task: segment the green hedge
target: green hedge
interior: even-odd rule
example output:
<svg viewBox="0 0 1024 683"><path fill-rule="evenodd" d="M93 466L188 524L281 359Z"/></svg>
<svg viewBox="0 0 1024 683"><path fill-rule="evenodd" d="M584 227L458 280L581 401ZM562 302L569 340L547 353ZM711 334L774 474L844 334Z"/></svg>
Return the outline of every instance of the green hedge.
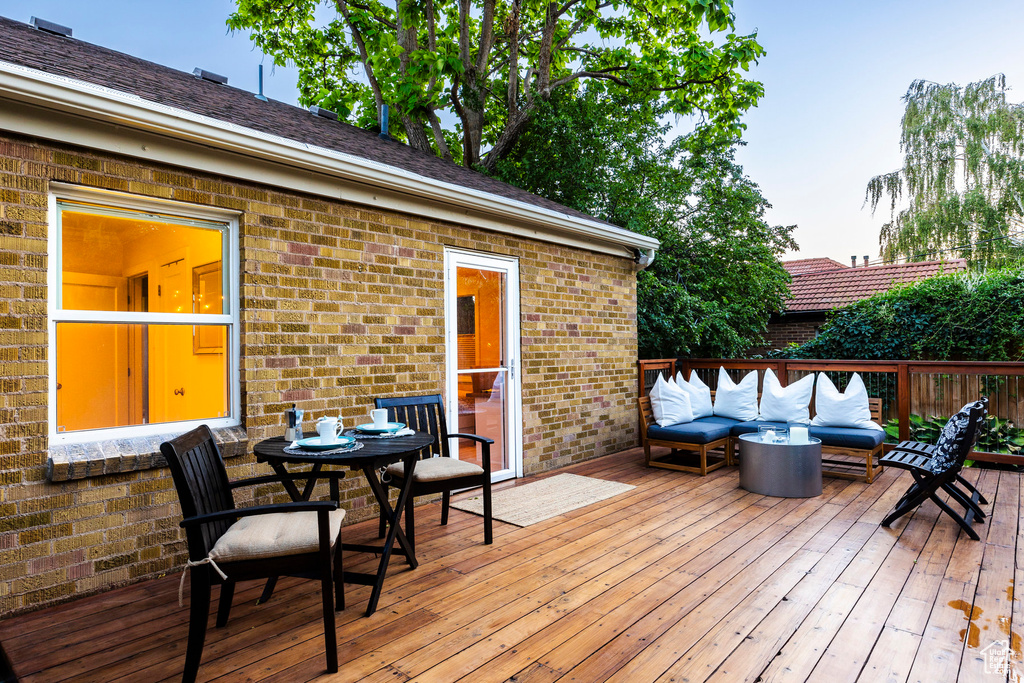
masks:
<svg viewBox="0 0 1024 683"><path fill-rule="evenodd" d="M800 346L793 345L769 355L776 358L814 359L1019 361L1024 359L1024 267L1015 267L981 273L968 272L939 276L916 283L902 286L835 310L816 338Z"/></svg>

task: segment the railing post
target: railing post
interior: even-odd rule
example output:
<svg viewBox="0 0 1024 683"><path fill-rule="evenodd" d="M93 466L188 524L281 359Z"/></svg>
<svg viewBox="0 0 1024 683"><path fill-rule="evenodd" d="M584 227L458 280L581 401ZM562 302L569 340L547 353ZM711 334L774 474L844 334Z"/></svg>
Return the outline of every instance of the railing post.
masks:
<svg viewBox="0 0 1024 683"><path fill-rule="evenodd" d="M784 387L788 386L788 364L786 360L777 360L776 374L781 386Z"/></svg>
<svg viewBox="0 0 1024 683"><path fill-rule="evenodd" d="M911 392L909 366L908 362L900 362L898 365L897 378L897 405L899 432L899 437L901 441L910 439L910 406Z"/></svg>

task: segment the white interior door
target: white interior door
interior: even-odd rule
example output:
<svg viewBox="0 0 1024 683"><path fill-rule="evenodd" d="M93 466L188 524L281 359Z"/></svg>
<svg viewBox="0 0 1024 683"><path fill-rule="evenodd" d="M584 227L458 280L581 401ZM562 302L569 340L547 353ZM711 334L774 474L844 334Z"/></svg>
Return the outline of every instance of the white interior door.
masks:
<svg viewBox="0 0 1024 683"><path fill-rule="evenodd" d="M519 366L519 295L518 262L513 259L452 250L445 250L445 284L447 396L450 432L471 433L494 439L491 449L492 480L496 481L522 476L522 441ZM452 455L468 461L481 462L481 448L466 441Z"/></svg>

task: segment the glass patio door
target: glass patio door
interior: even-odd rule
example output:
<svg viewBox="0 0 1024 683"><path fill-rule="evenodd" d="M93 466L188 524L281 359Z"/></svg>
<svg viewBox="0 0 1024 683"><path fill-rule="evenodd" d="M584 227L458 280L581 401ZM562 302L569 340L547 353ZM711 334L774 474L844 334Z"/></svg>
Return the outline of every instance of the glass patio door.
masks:
<svg viewBox="0 0 1024 683"><path fill-rule="evenodd" d="M522 476L519 370L519 299L518 264L515 260L452 250L445 251L446 362L449 432L478 434L495 440L491 450L492 481L497 481ZM452 455L481 465L481 448L465 440Z"/></svg>

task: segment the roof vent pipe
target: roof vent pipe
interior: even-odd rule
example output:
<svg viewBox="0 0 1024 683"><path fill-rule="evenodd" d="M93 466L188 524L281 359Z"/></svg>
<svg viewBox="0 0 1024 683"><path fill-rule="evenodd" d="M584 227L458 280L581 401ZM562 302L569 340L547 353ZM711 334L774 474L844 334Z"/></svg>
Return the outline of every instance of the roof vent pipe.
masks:
<svg viewBox="0 0 1024 683"><path fill-rule="evenodd" d="M198 67L194 69L193 74L196 78L223 85L228 84L228 78L224 76L212 72L208 72Z"/></svg>
<svg viewBox="0 0 1024 683"><path fill-rule="evenodd" d="M64 26L39 18L33 16L30 20L30 24L39 30L56 35L72 38L72 28Z"/></svg>
<svg viewBox="0 0 1024 683"><path fill-rule="evenodd" d="M309 110L313 115L331 120L338 121L338 115L336 112L322 108L316 105L310 105Z"/></svg>
<svg viewBox="0 0 1024 683"><path fill-rule="evenodd" d="M380 130L379 137L385 139L390 140L389 131L389 108L387 104L382 104L380 111Z"/></svg>
<svg viewBox="0 0 1024 683"><path fill-rule="evenodd" d="M851 262L853 268L857 267L857 257L858 256L855 255L851 256Z"/></svg>
<svg viewBox="0 0 1024 683"><path fill-rule="evenodd" d="M263 93L263 66L261 63L258 68L258 94L254 96L260 100L264 102L268 101L267 97Z"/></svg>
<svg viewBox="0 0 1024 683"><path fill-rule="evenodd" d="M868 255L864 255L863 260L863 264L864 268L869 266L869 257Z"/></svg>

